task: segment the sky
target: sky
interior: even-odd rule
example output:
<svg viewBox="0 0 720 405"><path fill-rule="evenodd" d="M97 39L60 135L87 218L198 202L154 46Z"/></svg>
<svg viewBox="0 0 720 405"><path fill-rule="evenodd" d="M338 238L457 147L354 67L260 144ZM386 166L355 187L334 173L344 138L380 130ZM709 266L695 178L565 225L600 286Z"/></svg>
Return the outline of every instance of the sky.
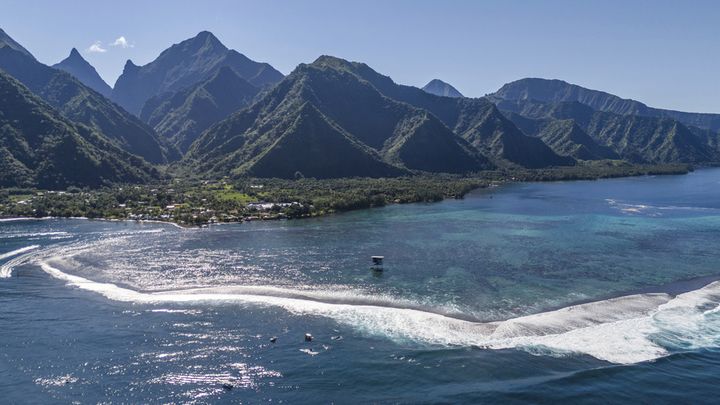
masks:
<svg viewBox="0 0 720 405"><path fill-rule="evenodd" d="M309 63L324 53L364 63L402 84L422 86L435 77L451 83L466 96L478 97L495 91L505 83L525 77L554 78L641 101L651 106L689 111L720 113L720 1L606 0L483 1L479 0L365 0L345 1L337 0L183 1L146 0L100 1L0 0L0 27L44 63L52 64L64 59L75 46L112 87L128 58L140 66L150 62L163 50L206 29L212 32L227 46L257 61L268 62L286 75L300 63Z"/></svg>

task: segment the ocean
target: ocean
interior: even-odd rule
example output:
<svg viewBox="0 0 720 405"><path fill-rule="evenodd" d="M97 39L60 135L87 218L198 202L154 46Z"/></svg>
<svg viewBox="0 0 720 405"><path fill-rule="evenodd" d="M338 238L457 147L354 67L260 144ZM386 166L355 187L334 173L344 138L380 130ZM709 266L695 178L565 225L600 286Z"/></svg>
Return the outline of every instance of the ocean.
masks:
<svg viewBox="0 0 720 405"><path fill-rule="evenodd" d="M720 232L720 169L702 169L686 175L639 177L593 181L512 184L474 191L461 200L390 206L302 220L254 222L185 229L170 224L61 219L0 219L0 403L260 403L481 403L714 402L720 390ZM372 255L384 255L383 272L370 270Z"/></svg>

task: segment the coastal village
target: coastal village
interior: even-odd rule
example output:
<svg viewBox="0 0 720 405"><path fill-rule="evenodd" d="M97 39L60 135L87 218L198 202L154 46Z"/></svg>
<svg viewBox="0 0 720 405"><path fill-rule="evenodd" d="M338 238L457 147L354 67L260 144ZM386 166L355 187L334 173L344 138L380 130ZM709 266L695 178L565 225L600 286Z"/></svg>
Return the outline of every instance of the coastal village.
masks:
<svg viewBox="0 0 720 405"><path fill-rule="evenodd" d="M193 182L174 181L166 184L117 186L93 190L71 187L64 191L52 191L33 189L5 189L0 192L0 217L80 217L105 219L172 222L184 226L201 226L218 223L314 217L331 213L396 204L439 201L445 198L461 198L473 189L489 186L499 182L486 179L447 176L418 176L386 179L359 178L349 179L308 179L294 180L272 179L227 179Z"/></svg>
<svg viewBox="0 0 720 405"><path fill-rule="evenodd" d="M243 178L197 181L193 182L176 180L166 183L142 185L121 185L90 190L71 187L64 191L52 191L27 188L7 188L0 191L0 218L7 217L77 217L127 220L172 222L184 226L204 226L209 224L313 217L339 212L396 204L439 201L448 198L461 198L471 191L479 188L494 187L508 182L592 179L624 176L686 173L690 168L685 165L579 165L569 168L529 171L487 172L479 176L427 175L381 179L367 178L320 179L305 178L296 180Z"/></svg>
<svg viewBox="0 0 720 405"><path fill-rule="evenodd" d="M0 216L16 215L32 217L81 217L145 221L161 221L193 226L217 223L283 219L309 215L313 208L311 204L304 204L298 201L280 201L270 202L262 198L263 184L255 184L249 185L252 195L236 190L234 186L224 181L217 182L205 182L200 186L189 187L184 185L173 187L130 186L91 192L83 190L53 191L36 191L32 193L9 195L0 204Z"/></svg>

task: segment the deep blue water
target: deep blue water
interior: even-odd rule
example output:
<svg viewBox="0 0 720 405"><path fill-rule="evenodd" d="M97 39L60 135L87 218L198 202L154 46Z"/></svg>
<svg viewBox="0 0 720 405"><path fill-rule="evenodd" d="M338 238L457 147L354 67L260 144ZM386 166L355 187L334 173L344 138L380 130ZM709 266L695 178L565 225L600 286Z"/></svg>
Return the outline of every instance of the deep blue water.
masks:
<svg viewBox="0 0 720 405"><path fill-rule="evenodd" d="M427 402L466 403L489 402L714 402L720 392L720 285L713 282L720 279L720 170L708 169L682 176L642 177L598 181L518 184L472 193L463 200L394 206L306 220L246 223L185 230L166 224L73 220L19 220L0 223L0 403L51 403L284 402L288 403ZM386 255L384 273L369 271L370 255ZM304 333L313 333L312 343L303 342Z"/></svg>

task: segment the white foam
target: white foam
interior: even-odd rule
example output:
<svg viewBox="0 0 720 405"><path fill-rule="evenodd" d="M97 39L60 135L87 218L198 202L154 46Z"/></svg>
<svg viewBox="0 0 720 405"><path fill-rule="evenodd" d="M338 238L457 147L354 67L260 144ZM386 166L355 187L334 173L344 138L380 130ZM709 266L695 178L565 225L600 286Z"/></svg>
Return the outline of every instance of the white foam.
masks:
<svg viewBox="0 0 720 405"><path fill-rule="evenodd" d="M639 294L567 307L561 309L499 322L471 322L420 309L397 307L385 300L380 300L381 305L374 305L371 301L361 304L363 298L349 298L344 302L328 293L315 295L302 291L295 291L288 295L288 290L264 287L209 288L149 293L139 292L108 283L100 283L64 273L46 262L40 262L41 268L54 277L82 289L101 294L111 300L147 304L188 303L234 303L280 307L295 315L328 317L364 332L385 336L398 340L409 340L434 345L459 346L473 346L491 349L519 348L534 353L552 354L581 353L614 363L632 363L651 360L667 355L674 346L672 341L678 334L693 341L677 347L704 347L716 340L704 339L700 330L708 309L700 311L695 308L704 308L710 303L717 309L717 303L712 299L720 293L720 283L714 283L703 289L673 297L667 294ZM687 330L696 331L695 335L684 335ZM320 301L324 297L330 297L334 302ZM661 343L664 335L666 345Z"/></svg>
<svg viewBox="0 0 720 405"><path fill-rule="evenodd" d="M582 304L499 322L475 322L459 319L456 308L439 308L405 299L364 293L353 290L305 290L266 286L231 286L152 292L142 292L109 283L101 283L63 272L54 264L85 250L97 247L96 243L77 242L39 251L25 250L0 268L0 277L10 276L13 267L30 262L39 264L42 269L53 277L84 290L94 292L112 300L142 304L166 304L229 303L282 308L294 315L327 317L365 333L384 336L399 341L410 341L432 345L474 347L493 349L517 348L536 354L565 355L569 353L582 353L614 363L632 363L656 359L675 351L720 346L720 281L675 297L667 294L638 294Z"/></svg>
<svg viewBox="0 0 720 405"><path fill-rule="evenodd" d="M30 221L45 220L52 218L50 217L35 218L33 217L17 217L15 218L0 218L0 223L5 222Z"/></svg>
<svg viewBox="0 0 720 405"><path fill-rule="evenodd" d="M68 237L71 235L67 232L61 231L53 231L49 232L30 232L20 233L0 234L0 238L6 239L17 238L35 238L53 236L61 236Z"/></svg>
<svg viewBox="0 0 720 405"><path fill-rule="evenodd" d="M606 199L605 201L612 207L623 213L636 215L639 214L645 214L651 216L658 216L662 215L662 211L682 211L691 212L714 213L720 211L716 208L692 206L676 206L672 205L664 206L658 206L643 204L636 204L623 202L613 199Z"/></svg>
<svg viewBox="0 0 720 405"><path fill-rule="evenodd" d="M27 262L30 257L32 257L33 253L32 251L39 247L38 245L32 245L30 246L24 247L11 252L6 253L2 255L2 259L6 259L14 256L18 256L3 264L0 268L0 278L6 278L11 277L13 269L18 266Z"/></svg>
<svg viewBox="0 0 720 405"><path fill-rule="evenodd" d="M39 245L32 245L21 248L2 254L0 254L0 260L2 260L21 254L35 249L39 247Z"/></svg>

